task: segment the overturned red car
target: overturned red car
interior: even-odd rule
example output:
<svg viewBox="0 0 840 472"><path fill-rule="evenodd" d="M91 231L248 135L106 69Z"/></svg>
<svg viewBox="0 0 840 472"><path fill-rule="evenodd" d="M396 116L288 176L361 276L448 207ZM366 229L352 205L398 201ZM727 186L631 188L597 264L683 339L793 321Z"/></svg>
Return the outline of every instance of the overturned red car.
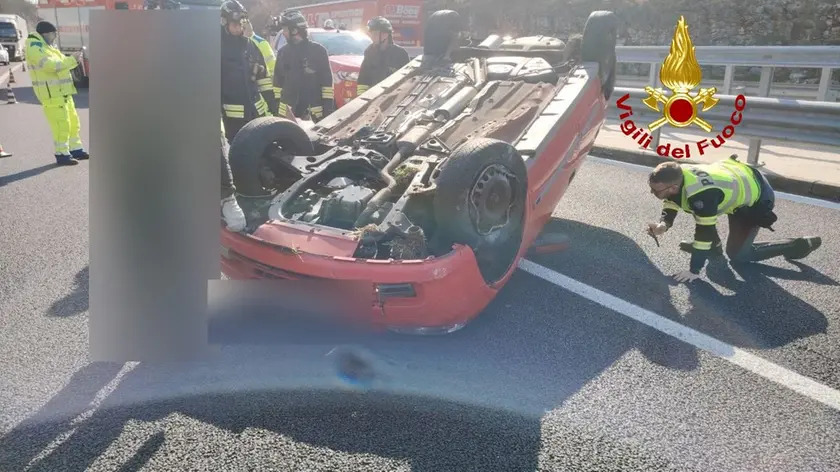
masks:
<svg viewBox="0 0 840 472"><path fill-rule="evenodd" d="M243 234L222 229L222 272L231 279L278 279L368 282L364 294L371 324L399 332L423 334L452 332L466 325L488 305L511 276L521 258L537 242L544 227L594 143L605 120L607 104L615 83L616 20L611 12L594 12L588 19L582 36L565 41L544 36L509 39L492 36L476 47L461 47L447 57L431 49L307 131L288 119L260 118L243 127L230 146L229 160L241 203L250 223ZM429 19L427 31L434 32L439 11Z"/></svg>

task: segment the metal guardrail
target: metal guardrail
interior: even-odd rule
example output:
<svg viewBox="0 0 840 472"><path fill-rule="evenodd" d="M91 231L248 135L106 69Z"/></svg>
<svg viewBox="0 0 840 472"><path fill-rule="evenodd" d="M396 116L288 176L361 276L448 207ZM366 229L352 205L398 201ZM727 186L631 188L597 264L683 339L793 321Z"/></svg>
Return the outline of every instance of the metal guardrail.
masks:
<svg viewBox="0 0 840 472"><path fill-rule="evenodd" d="M791 142L803 142L831 146L840 146L840 103L834 103L758 97L747 97L742 119L736 115L734 118L736 95L715 95L720 100L716 106L708 111L699 113L700 117L711 124L713 128L704 138L709 143L732 137L731 130L735 136L746 136L757 139L770 139ZM626 95L631 97L622 104L632 107L632 115L627 118L632 120L637 128L647 129L650 123L662 117L662 111L657 112L644 105L641 100L648 96L643 90L628 88L616 88L614 96L617 100ZM613 118L618 119L619 114L625 111L613 106L610 111ZM692 125L698 131L703 131ZM729 125L732 129L726 130Z"/></svg>
<svg viewBox="0 0 840 472"><path fill-rule="evenodd" d="M717 90L722 104L733 91L734 67L761 67L757 95L746 95L748 99L745 121L738 126L737 134L750 136L747 161L757 165L762 139L785 140L804 143L838 145L840 141L840 130L829 126L840 122L840 104L828 102L833 69L840 69L840 46L746 46L742 47L698 46L695 50L695 57L700 65L726 66L723 84ZM773 69L778 67L799 68L820 68L821 72L816 101L810 101L768 98L772 85ZM621 46L616 49L618 63L641 63L651 65L647 84L655 88L662 87L659 77L660 66L671 50L666 46ZM625 93L616 91L617 98L629 91L633 97L643 98L648 95L641 89L624 89ZM661 128L653 132L652 146L658 146ZM634 112L649 108L636 101ZM709 110L710 116L714 117L715 110ZM730 114L733 107L727 107Z"/></svg>
<svg viewBox="0 0 840 472"><path fill-rule="evenodd" d="M776 98L784 98L804 100L817 100L818 92L818 83L773 83L770 92L770 96ZM743 94L750 96L756 96L760 93L757 81L749 80L733 80L730 91L732 95ZM637 75L618 75L616 83L618 87L643 89L648 83L648 77ZM830 85L824 101L833 102L840 102L840 84ZM707 79L704 75L703 87L715 87L719 90L723 90L724 84L722 79Z"/></svg>
<svg viewBox="0 0 840 472"><path fill-rule="evenodd" d="M720 94L731 94L735 67L761 67L761 76L759 83L759 96L767 96L771 87L773 69L778 67L797 68L821 68L821 75L818 87L817 101L827 101L833 69L840 69L840 46L792 46L788 47L766 46L722 47L717 46L695 47L695 55L699 64L725 66L725 74L723 84L719 89ZM650 65L649 86L658 83L659 68L669 52L669 47L647 46L621 46L616 48L618 63L642 63Z"/></svg>
<svg viewBox="0 0 840 472"><path fill-rule="evenodd" d="M840 103L831 102L831 82L833 70L840 69L840 46L697 46L694 52L699 65L725 66L724 81L720 84L715 84L720 102L713 110L700 114L719 130L723 129L733 109L735 93L754 92L748 94L744 121L737 127L736 134L751 137L746 161L757 165L762 138L802 143L840 146ZM803 100L768 98L772 87L773 70L780 67L791 68L819 68L821 72L815 100ZM661 65L670 51L669 46L618 46L616 50L618 63L650 64L650 70L647 85L657 88L662 87L659 77ZM618 87L613 97L617 99L629 92L631 96L635 122L645 125L659 117L639 101L647 96L642 88L630 88ZM758 89L751 87L745 90L733 84L735 67L761 67ZM650 148L654 149L659 145L661 128L653 131ZM411 58L421 54L422 48L407 48ZM612 102L611 112L613 117L618 118L618 111ZM709 137L717 136L715 131Z"/></svg>

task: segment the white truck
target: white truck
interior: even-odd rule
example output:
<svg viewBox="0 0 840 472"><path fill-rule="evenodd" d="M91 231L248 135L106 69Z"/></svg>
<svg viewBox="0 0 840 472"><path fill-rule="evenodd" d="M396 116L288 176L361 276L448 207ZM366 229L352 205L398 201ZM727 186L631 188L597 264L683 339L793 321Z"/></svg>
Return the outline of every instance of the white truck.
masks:
<svg viewBox="0 0 840 472"><path fill-rule="evenodd" d="M63 52L69 54L80 50L84 52L80 66L72 71L73 77L76 87L89 87L90 65L87 53L90 47L89 33L90 25L90 12L96 10L124 10L137 11L146 9L152 2L145 0L37 0L38 17L54 24L58 31L56 46ZM184 0L179 2L179 9L219 9L223 0Z"/></svg>
<svg viewBox="0 0 840 472"><path fill-rule="evenodd" d="M25 40L29 33L26 20L18 15L4 14L0 14L0 43L8 52L11 61L23 61L25 58Z"/></svg>

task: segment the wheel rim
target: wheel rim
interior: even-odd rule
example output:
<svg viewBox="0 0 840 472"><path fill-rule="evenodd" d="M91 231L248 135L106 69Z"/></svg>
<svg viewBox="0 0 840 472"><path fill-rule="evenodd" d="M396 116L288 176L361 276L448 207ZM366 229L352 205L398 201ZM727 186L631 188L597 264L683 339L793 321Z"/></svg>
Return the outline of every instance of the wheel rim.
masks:
<svg viewBox="0 0 840 472"><path fill-rule="evenodd" d="M476 229L480 234L485 235L505 226L509 223L511 210L516 198L515 183L517 178L502 165L490 165L479 176L472 188L470 194L470 200L473 207L472 218Z"/></svg>

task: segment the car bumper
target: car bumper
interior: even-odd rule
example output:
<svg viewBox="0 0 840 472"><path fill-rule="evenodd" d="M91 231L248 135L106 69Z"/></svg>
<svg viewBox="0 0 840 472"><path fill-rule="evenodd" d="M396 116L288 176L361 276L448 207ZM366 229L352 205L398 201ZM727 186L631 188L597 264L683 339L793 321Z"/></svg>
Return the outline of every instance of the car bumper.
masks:
<svg viewBox="0 0 840 472"><path fill-rule="evenodd" d="M450 253L442 257L410 261L374 260L312 254L298 249L294 250L271 244L253 236L234 233L222 229L221 241L222 249L221 267L224 274L234 280L261 280L272 279L304 281L317 284L320 279L326 286L337 281L358 282L369 281L370 293L361 295L365 307L366 323L377 329L385 329L412 334L444 334L461 328L478 315L496 296L497 290L488 286L482 277L472 250L465 246L458 246ZM348 313L348 319L356 316Z"/></svg>

